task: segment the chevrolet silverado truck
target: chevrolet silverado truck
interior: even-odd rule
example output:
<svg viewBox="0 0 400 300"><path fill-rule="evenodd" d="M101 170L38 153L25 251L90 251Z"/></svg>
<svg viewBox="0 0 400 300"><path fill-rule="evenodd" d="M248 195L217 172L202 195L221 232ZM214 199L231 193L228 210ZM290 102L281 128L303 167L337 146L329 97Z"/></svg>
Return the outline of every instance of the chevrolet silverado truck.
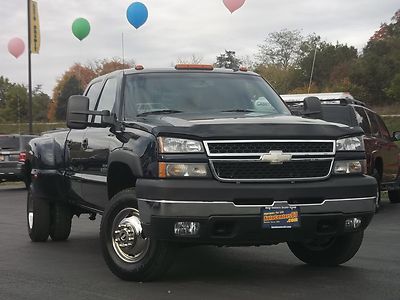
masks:
<svg viewBox="0 0 400 300"><path fill-rule="evenodd" d="M209 65L179 65L169 69L148 69L138 66L131 70L118 71L93 79L82 96L71 96L67 109L67 125L69 130L47 134L30 142L27 159L32 179L27 199L27 225L30 238L33 242L44 242L50 236L53 241L63 241L69 237L73 215L89 214L92 220L98 214L102 215L100 230L101 249L106 263L114 274L124 280L145 281L155 279L167 269L179 245L254 246L287 243L294 255L307 264L322 266L335 266L350 260L361 246L365 230L374 215L377 181L366 174L366 162L361 128L294 116L270 85L258 75L243 68L236 70L215 69Z"/></svg>

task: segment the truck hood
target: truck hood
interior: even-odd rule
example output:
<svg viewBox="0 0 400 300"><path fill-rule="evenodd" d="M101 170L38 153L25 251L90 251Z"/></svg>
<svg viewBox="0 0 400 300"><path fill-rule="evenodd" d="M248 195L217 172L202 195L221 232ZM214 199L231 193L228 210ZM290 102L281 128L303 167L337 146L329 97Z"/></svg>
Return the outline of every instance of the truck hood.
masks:
<svg viewBox="0 0 400 300"><path fill-rule="evenodd" d="M349 127L342 124L326 122L322 120L310 119L289 115L269 116L252 113L223 113L202 115L196 114L179 113L171 115L153 115L138 119L138 121L134 122L135 126L150 132L156 136L182 136L199 138L204 139L252 139L269 138L282 139L286 138L291 139L334 139L347 136L362 135L364 131L359 127Z"/></svg>

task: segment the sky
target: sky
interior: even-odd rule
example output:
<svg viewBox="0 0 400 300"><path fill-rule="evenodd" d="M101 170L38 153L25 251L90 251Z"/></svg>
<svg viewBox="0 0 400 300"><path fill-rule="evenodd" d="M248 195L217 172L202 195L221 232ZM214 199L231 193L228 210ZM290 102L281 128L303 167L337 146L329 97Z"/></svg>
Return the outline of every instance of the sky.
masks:
<svg viewBox="0 0 400 300"><path fill-rule="evenodd" d="M290 30L299 29L304 36L315 32L328 42L349 44L361 50L382 22L390 22L391 18L400 7L399 0L281 0L277 1L263 0L247 0L242 8L231 14L224 5L222 0L140 0L148 7L149 17L146 23L138 29L131 26L126 19L126 10L133 1L123 0L38 0L41 31L41 53L32 55L32 67L33 85L42 85L44 91L50 94L56 82L68 68L77 62L85 64L96 59L122 57L121 37L123 32L125 48L125 58L147 67L170 67L180 58L188 58L193 54L203 58L203 63L214 63L217 55L227 50L235 50L238 57L252 56L257 53L257 45L262 44L268 34L285 28ZM0 76L4 76L17 83L27 84L27 52L17 59L9 54L7 47L9 39L20 36L27 44L26 0L0 0ZM87 18L91 25L91 33L81 42L72 35L71 26L74 20L79 17Z"/></svg>

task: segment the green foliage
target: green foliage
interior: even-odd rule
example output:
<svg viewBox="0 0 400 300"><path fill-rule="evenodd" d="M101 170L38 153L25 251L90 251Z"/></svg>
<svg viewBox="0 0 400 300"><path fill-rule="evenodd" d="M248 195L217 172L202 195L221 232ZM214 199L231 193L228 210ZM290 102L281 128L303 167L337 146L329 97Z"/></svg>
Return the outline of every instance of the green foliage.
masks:
<svg viewBox="0 0 400 300"><path fill-rule="evenodd" d="M371 38L364 50L362 55L357 61L349 77L353 83L363 88L366 92L366 96L365 100L370 103L388 103L400 100L399 84L400 78L400 9L392 19L394 21L389 24L383 23L380 28Z"/></svg>
<svg viewBox="0 0 400 300"><path fill-rule="evenodd" d="M300 56L301 52L301 46L304 39L299 30L294 30L282 29L281 31L268 34L268 35L263 44L258 45L259 51L257 58L258 63L265 66L269 65L273 65L286 70L290 67L295 66Z"/></svg>
<svg viewBox="0 0 400 300"><path fill-rule="evenodd" d="M337 43L336 45L324 42L320 42L314 46L314 50L309 52L300 60L299 65L302 71L305 81L309 80L313 63L314 55L315 53L315 64L313 76L313 81L317 86L322 88L322 89L331 87L342 82L346 78L348 78L350 70L357 58L357 50L353 47ZM316 47L316 53L314 52Z"/></svg>
<svg viewBox="0 0 400 300"><path fill-rule="evenodd" d="M240 67L241 63L242 63L240 59L236 58L236 54L235 51L231 51L225 50L225 53L220 54L216 59L216 63L213 65L218 68L237 69Z"/></svg>
<svg viewBox="0 0 400 300"><path fill-rule="evenodd" d="M20 84L11 83L7 78L0 77L0 123L13 123L28 122L28 93L26 87ZM37 86L33 91L32 95L33 117L33 121L47 121L46 113L50 98L42 91L40 86Z"/></svg>

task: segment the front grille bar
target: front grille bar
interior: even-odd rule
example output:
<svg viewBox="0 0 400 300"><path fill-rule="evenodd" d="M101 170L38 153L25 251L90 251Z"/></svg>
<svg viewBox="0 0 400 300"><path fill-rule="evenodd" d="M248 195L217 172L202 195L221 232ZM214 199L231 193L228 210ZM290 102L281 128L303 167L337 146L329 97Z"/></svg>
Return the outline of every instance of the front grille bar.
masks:
<svg viewBox="0 0 400 300"><path fill-rule="evenodd" d="M272 150L282 150L279 148L292 148L297 143L300 145L307 145L317 146L326 147L325 151L317 152L319 151L305 151L308 149L293 151L282 151L285 153L300 156L319 156L328 155L333 156L336 152L336 142L333 140L217 140L213 141L204 141L204 144L206 152L209 157L243 157L260 156L267 153ZM217 146L228 148L233 146L240 147L239 144L242 147L253 148L254 151L244 151L228 152L225 150L221 150L220 152L216 152L214 148ZM265 152L261 145L265 143ZM262 151L257 151L261 149Z"/></svg>
<svg viewBox="0 0 400 300"><path fill-rule="evenodd" d="M269 163L260 162L260 160L248 159L211 159L210 162L211 170L215 178L220 181L225 182L273 182L302 181L306 181L321 180L325 179L329 177L333 168L334 158L296 158L291 161L314 161L312 162L319 161L329 161L329 167L326 172L323 176L313 177L279 178L224 178L219 176L214 165L215 163L220 162L226 163L229 162L235 163L236 162L250 162L265 164ZM284 164L281 165L284 167Z"/></svg>

